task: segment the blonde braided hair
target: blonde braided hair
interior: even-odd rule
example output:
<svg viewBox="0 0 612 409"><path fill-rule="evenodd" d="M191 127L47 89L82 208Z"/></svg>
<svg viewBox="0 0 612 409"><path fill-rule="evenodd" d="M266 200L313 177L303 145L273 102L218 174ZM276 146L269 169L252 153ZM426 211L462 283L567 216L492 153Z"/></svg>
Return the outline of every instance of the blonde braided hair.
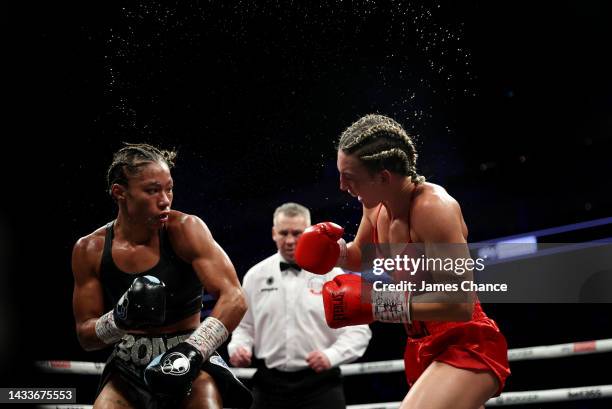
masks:
<svg viewBox="0 0 612 409"><path fill-rule="evenodd" d="M415 183L423 183L425 178L417 174L416 167L417 154L413 140L398 122L388 117L378 114L368 114L356 121L343 132L340 137L338 148L348 154L352 154L359 158L370 172L376 172L385 169L398 173L405 176L410 176Z"/></svg>

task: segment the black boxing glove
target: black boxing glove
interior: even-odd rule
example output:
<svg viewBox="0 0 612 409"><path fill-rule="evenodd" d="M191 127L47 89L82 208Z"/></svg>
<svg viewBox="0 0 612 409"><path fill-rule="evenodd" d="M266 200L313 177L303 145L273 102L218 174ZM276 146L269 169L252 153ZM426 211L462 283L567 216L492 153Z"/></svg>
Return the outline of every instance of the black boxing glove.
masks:
<svg viewBox="0 0 612 409"><path fill-rule="evenodd" d="M166 299L165 284L155 277L148 275L135 279L130 287L122 296L113 310L114 321L118 328L126 330L129 329L138 329L162 325L165 321Z"/></svg>
<svg viewBox="0 0 612 409"><path fill-rule="evenodd" d="M117 342L129 329L137 329L162 325L165 321L166 299L165 284L154 276L148 275L135 278L129 289L122 295L114 309L103 315L96 321L95 328L97 337L108 345Z"/></svg>
<svg viewBox="0 0 612 409"><path fill-rule="evenodd" d="M163 354L158 356L151 361L145 370L144 375L145 382L154 394L161 397L188 395L191 391L191 386L193 381L200 371L204 360L202 353L196 348L187 342L181 342Z"/></svg>
<svg viewBox="0 0 612 409"><path fill-rule="evenodd" d="M163 354L158 356L151 361L144 371L144 381L155 395L162 397L181 395L186 395L190 393L193 380L197 377L205 360L228 338L229 334L224 324L214 317L207 317L189 338L173 347Z"/></svg>

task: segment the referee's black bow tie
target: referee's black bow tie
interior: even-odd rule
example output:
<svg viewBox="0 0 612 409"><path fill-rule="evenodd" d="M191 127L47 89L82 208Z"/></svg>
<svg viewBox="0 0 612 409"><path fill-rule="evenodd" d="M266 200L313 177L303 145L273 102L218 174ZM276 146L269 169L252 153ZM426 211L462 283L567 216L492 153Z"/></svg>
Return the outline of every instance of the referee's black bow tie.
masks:
<svg viewBox="0 0 612 409"><path fill-rule="evenodd" d="M280 267L281 271L287 270L288 269L292 269L299 272L300 270L301 272L301 267L295 263L289 263L281 261L280 263Z"/></svg>

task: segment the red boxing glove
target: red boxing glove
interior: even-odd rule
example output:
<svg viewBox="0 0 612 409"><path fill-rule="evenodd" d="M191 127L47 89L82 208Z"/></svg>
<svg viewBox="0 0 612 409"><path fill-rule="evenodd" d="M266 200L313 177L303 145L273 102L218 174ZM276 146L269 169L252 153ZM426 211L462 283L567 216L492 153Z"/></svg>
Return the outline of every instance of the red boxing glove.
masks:
<svg viewBox="0 0 612 409"><path fill-rule="evenodd" d="M324 284L322 294L327 324L331 328L340 328L346 326L353 325L368 324L374 321L373 311L371 302L364 302L364 300L371 300L369 284L364 288L367 292L362 299L362 281L360 276L349 274L344 274L335 277L332 281L329 281Z"/></svg>
<svg viewBox="0 0 612 409"><path fill-rule="evenodd" d="M339 328L352 325L368 324L374 321L394 323L411 323L410 293L395 291L375 291L370 282L363 282L360 276L351 274L343 274L324 284L322 294L327 324L331 328Z"/></svg>
<svg viewBox="0 0 612 409"><path fill-rule="evenodd" d="M327 274L333 267L337 265L339 257L346 257L346 242L341 238L344 232L343 227L331 222L323 222L307 228L302 234L297 244L295 255L296 263L305 270L318 274Z"/></svg>

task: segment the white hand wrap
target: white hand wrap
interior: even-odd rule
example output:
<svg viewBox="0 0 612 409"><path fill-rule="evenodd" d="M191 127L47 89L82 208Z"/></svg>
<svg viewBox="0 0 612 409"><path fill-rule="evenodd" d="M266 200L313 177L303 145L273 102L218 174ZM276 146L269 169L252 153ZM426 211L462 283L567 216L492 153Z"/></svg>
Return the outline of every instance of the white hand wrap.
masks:
<svg viewBox="0 0 612 409"><path fill-rule="evenodd" d="M102 341L106 344L113 344L120 340L126 332L122 330L116 326L114 318L113 312L112 310L97 319L95 324L95 328L96 336Z"/></svg>
<svg viewBox="0 0 612 409"><path fill-rule="evenodd" d="M411 292L379 291L372 291L372 305L373 315L375 319L382 322L397 323L412 323L410 307L411 296Z"/></svg>
<svg viewBox="0 0 612 409"><path fill-rule="evenodd" d="M206 359L219 347L225 342L229 336L229 332L222 322L213 317L207 317L185 342L190 344L200 351L205 359Z"/></svg>
<svg viewBox="0 0 612 409"><path fill-rule="evenodd" d="M336 266L340 267L344 266L347 260L348 250L346 241L342 238L340 238L337 242L339 246L340 250L340 251L336 265Z"/></svg>

